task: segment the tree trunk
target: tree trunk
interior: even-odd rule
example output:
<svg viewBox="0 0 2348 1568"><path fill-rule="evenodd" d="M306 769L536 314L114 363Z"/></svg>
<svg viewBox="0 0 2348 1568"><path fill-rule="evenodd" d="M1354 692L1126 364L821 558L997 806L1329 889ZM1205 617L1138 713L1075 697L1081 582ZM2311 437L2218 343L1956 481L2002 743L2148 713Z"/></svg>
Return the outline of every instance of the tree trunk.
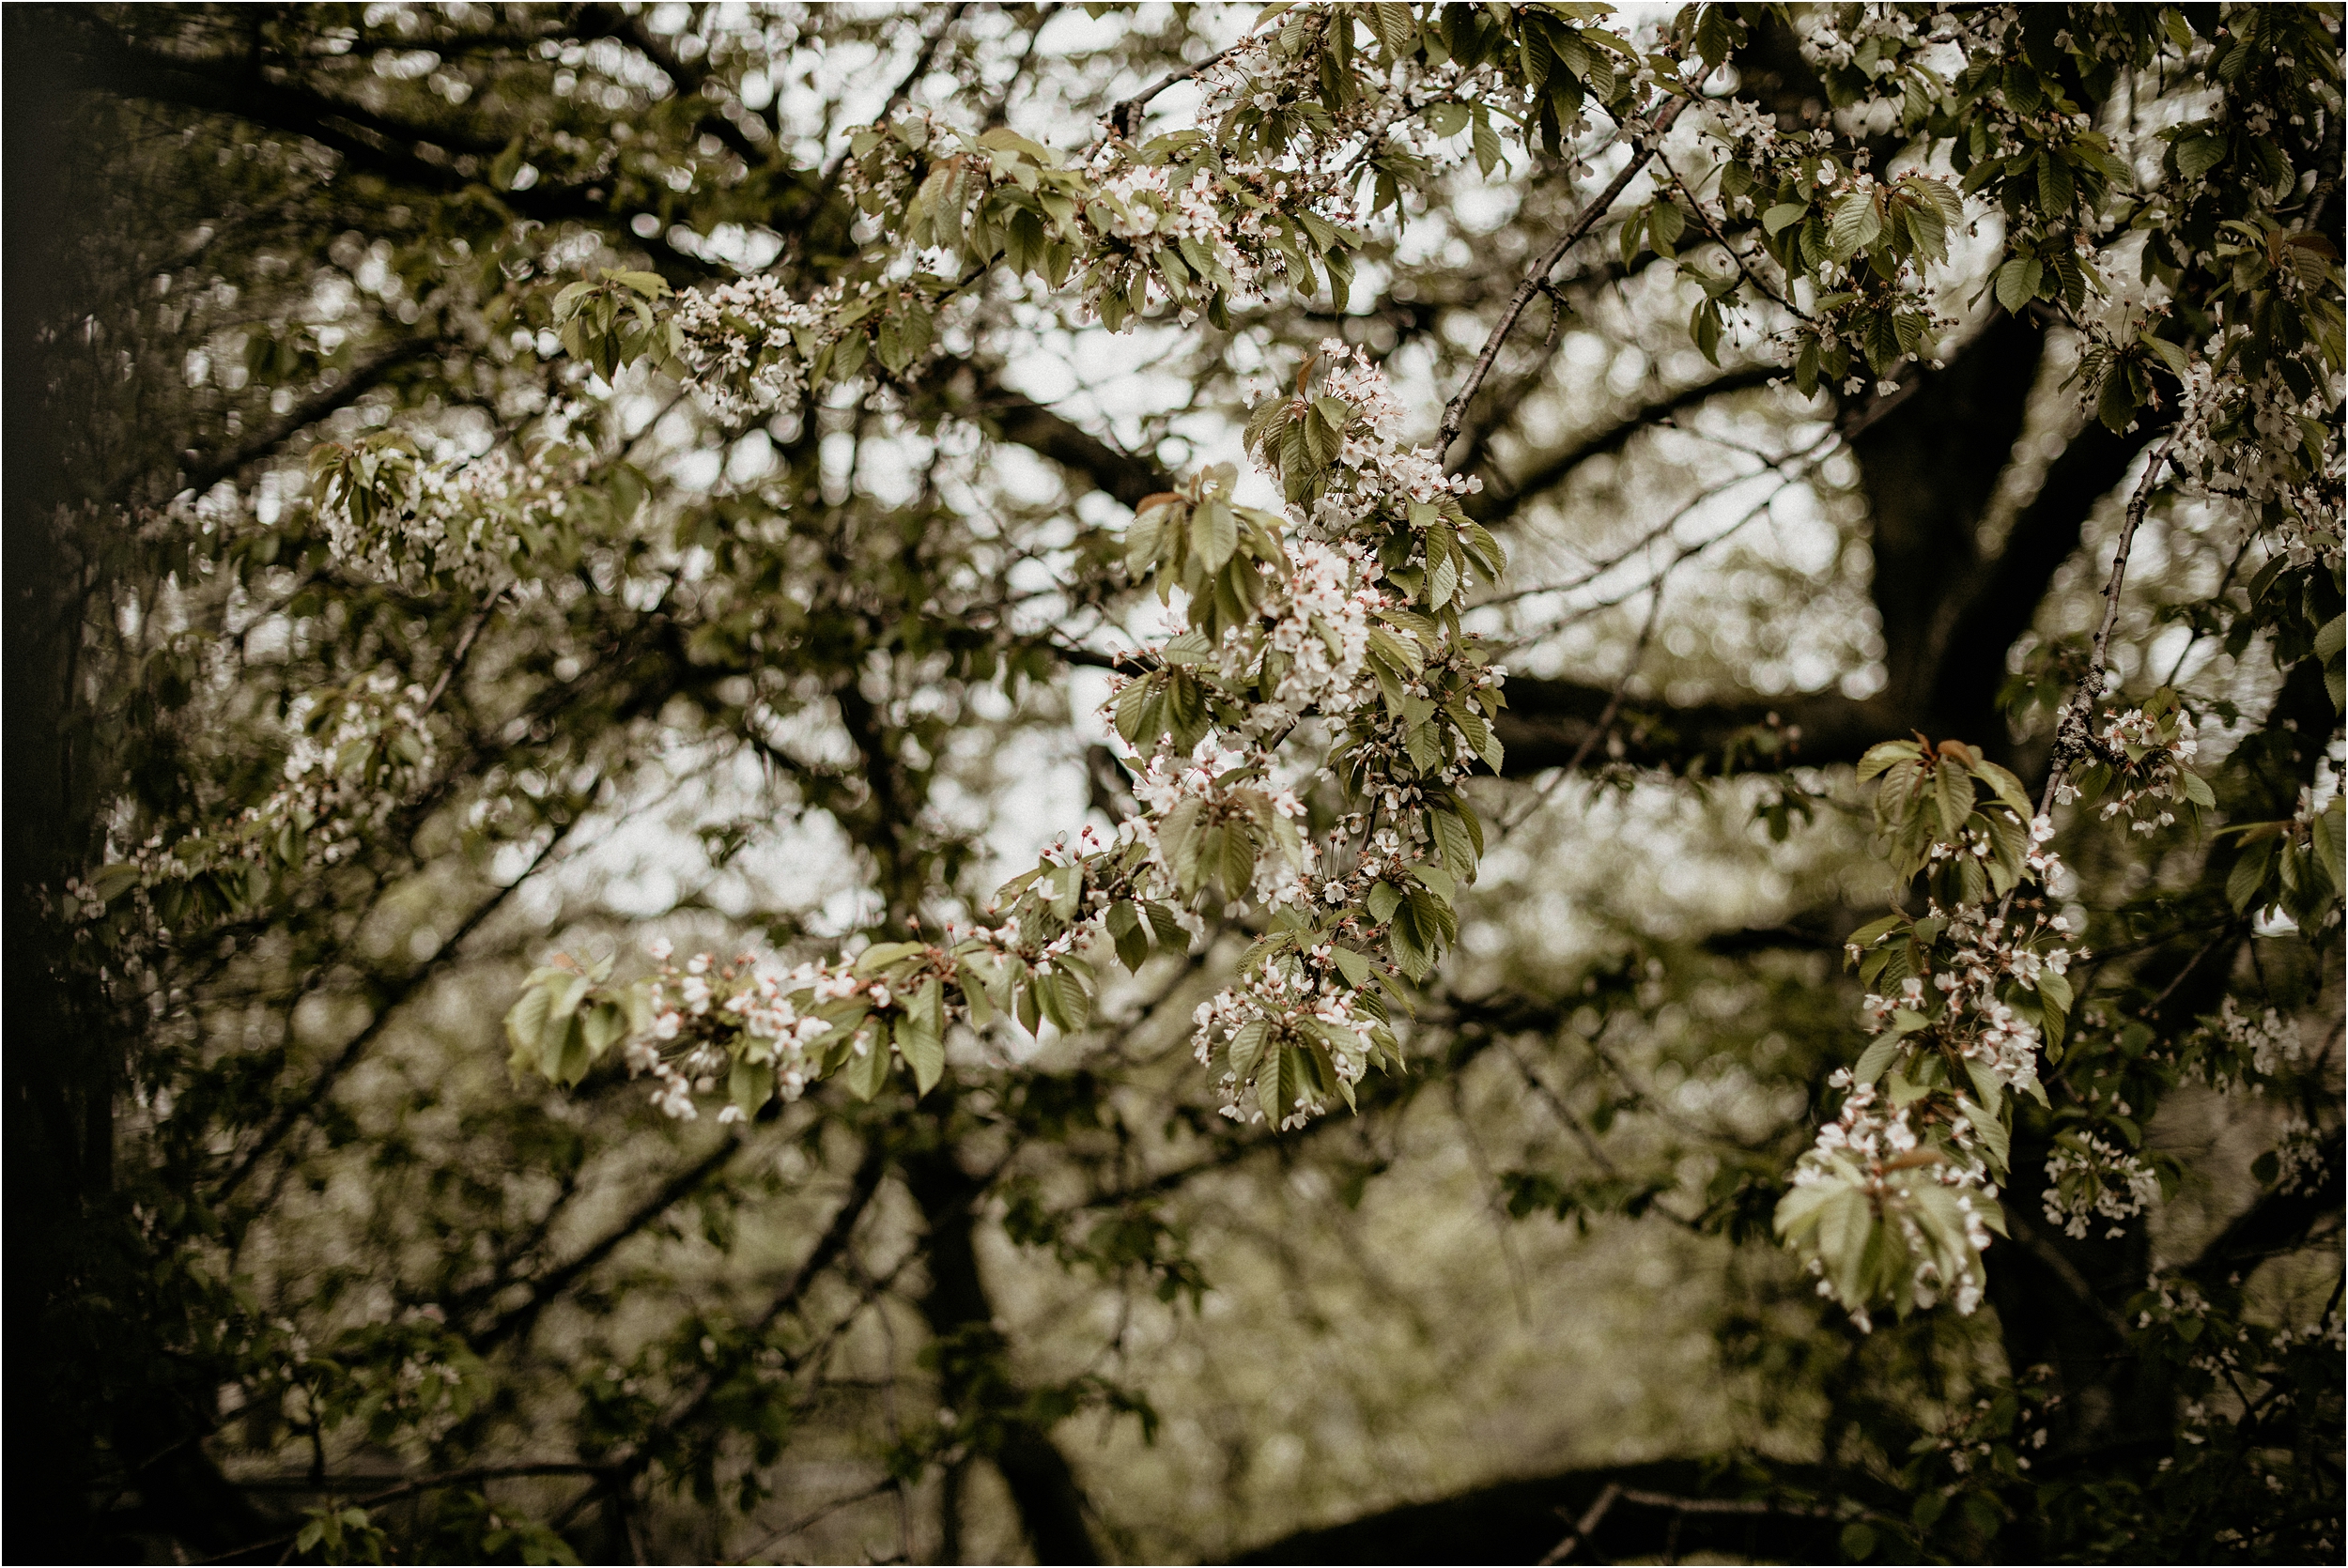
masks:
<svg viewBox="0 0 2348 1568"><path fill-rule="evenodd" d="M1086 1517L1086 1502L1072 1468L1046 1430L1025 1414L1025 1391L1015 1383L976 1256L973 1204L981 1190L955 1160L950 1146L937 1146L905 1159L901 1171L926 1225L928 1283L919 1305L940 1353L939 1370L944 1397L965 1422L991 1425L999 1436L992 1459L1006 1483L1039 1561L1046 1563L1091 1563L1102 1560Z"/></svg>

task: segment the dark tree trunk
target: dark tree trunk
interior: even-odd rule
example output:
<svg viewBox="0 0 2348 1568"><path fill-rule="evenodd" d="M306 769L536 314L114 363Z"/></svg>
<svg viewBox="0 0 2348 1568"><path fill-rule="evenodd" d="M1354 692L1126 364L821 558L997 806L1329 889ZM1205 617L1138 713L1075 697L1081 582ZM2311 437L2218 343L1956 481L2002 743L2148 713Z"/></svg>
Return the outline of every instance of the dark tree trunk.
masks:
<svg viewBox="0 0 2348 1568"><path fill-rule="evenodd" d="M944 1145L907 1157L900 1169L926 1225L928 1283L919 1305L939 1351L942 1392L966 1424L976 1420L995 1431L997 1445L991 1456L1005 1483L1040 1562L1088 1563L1102 1560L1086 1515L1087 1504L1073 1469L1046 1430L1024 1413L1024 1393L1012 1378L1005 1344L976 1257L974 1202L982 1190Z"/></svg>

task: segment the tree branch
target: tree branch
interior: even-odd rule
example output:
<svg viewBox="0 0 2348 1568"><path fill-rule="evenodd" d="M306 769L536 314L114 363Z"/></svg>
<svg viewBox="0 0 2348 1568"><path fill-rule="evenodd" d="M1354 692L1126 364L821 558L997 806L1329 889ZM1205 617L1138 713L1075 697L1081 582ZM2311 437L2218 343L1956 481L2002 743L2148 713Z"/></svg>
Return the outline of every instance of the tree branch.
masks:
<svg viewBox="0 0 2348 1568"><path fill-rule="evenodd" d="M1604 1560L1706 1555L1737 1560L1839 1561L1841 1522L1807 1498L1851 1490L1851 1475L1830 1476L1821 1467L1769 1463L1746 1456L1732 1466L1689 1458L1582 1470L1487 1486L1290 1535L1240 1553L1239 1563L1430 1563L1562 1560L1576 1548L1601 1554ZM1880 1505L1905 1510L1905 1502L1886 1496Z"/></svg>
<svg viewBox="0 0 2348 1568"><path fill-rule="evenodd" d="M530 1298L501 1315L471 1342L476 1353L486 1353L506 1340L527 1334L547 1304L625 1242L696 1190L739 1153L744 1142L738 1133L729 1133L700 1161L674 1176L606 1235L570 1261L533 1283Z"/></svg>
<svg viewBox="0 0 2348 1568"><path fill-rule="evenodd" d="M2181 1272L2211 1289L2222 1284L2228 1275L2246 1272L2269 1257L2292 1252L2306 1244L2320 1223L2340 1220L2345 1191L2335 1128L2332 1147L2335 1158L2326 1159L2324 1178L2312 1188L2288 1193L2269 1189L2220 1230Z"/></svg>
<svg viewBox="0 0 2348 1568"><path fill-rule="evenodd" d="M2115 625L2133 544L2177 435L2173 428L2154 451L2144 473L2126 508L2110 571L2101 595L2106 599L2105 612L2093 641L2090 662L2057 722L2054 746L2038 811L2043 816L2049 812L2074 761L2090 754L2093 744L2088 718L2094 702L2102 693L2110 637Z"/></svg>
<svg viewBox="0 0 2348 1568"><path fill-rule="evenodd" d="M315 1110L344 1074L357 1062L399 1007L453 957L458 945L550 856L580 819L576 816L556 829L548 843L517 879L494 891L425 961L392 984L390 993L377 1006L369 1022L350 1039L299 1099L284 1107L266 1128L251 1150L231 1170L214 1195L214 1203L225 1203L290 1130Z"/></svg>
<svg viewBox="0 0 2348 1568"><path fill-rule="evenodd" d="M1610 208L1650 158L1688 100L1674 97L1656 115L1623 169L1572 222L1519 284L1470 373L1445 408L1436 444L1438 453L1448 453L1458 438L1469 406L1490 372L1501 347L1532 299L1547 286L1550 274L1568 253Z"/></svg>
<svg viewBox="0 0 2348 1568"><path fill-rule="evenodd" d="M666 39L652 30L645 13L628 13L616 5L595 4L580 8L576 26L581 37L606 36L632 46L669 77L680 98L699 97L703 105L695 124L714 133L754 169L770 159L776 148L760 146L703 89L713 75L704 54L702 63L687 62Z"/></svg>
<svg viewBox="0 0 2348 1568"><path fill-rule="evenodd" d="M1118 136L1131 140L1138 135L1142 117L1148 104L1164 91L1201 74L1240 51L1255 39L1252 28L1247 35L1201 62L1168 74L1136 94L1113 105L1103 118Z"/></svg>
<svg viewBox="0 0 2348 1568"><path fill-rule="evenodd" d="M2095 422L2077 434L2049 467L2038 491L2017 515L1995 561L1972 577L1932 655L1936 672L1927 711L1933 727L2001 749L2002 726L1995 722L1997 698L2005 675L2007 651L2031 628L2054 573L2079 548L2084 524L2097 503L2124 479L2148 435L2116 436ZM2147 415L2148 433L2167 428L2174 414Z"/></svg>
<svg viewBox="0 0 2348 1568"><path fill-rule="evenodd" d="M1528 501L1558 486L1583 464L1598 456L1617 452L1643 430L1720 396L1765 386L1784 373L1775 366L1753 365L1730 371L1709 380L1656 396L1558 449L1537 457L1521 476L1491 482L1482 497L1472 498L1468 509L1476 519L1490 526L1512 517Z"/></svg>
<svg viewBox="0 0 2348 1568"><path fill-rule="evenodd" d="M1875 699L1861 701L1830 692L1778 699L1678 705L1626 702L1619 715L1613 743L1604 742L1603 760L1683 773L1700 761L1710 772L1776 771L1791 763L1817 766L1857 761L1873 743L1899 730L1901 715ZM1505 687L1508 704L1495 718L1494 729L1506 750L1503 776L1522 777L1588 758L1583 747L1600 728L1614 694L1608 688L1571 681L1511 675Z"/></svg>
<svg viewBox="0 0 2348 1568"><path fill-rule="evenodd" d="M950 410L989 425L1001 438L1032 451L1089 480L1093 485L1131 509L1146 497L1173 488L1174 479L1150 458L1122 451L1026 395L1000 385L990 371L969 361L944 367L931 380Z"/></svg>
<svg viewBox="0 0 2348 1568"><path fill-rule="evenodd" d="M381 345L357 361L340 380L296 402L286 413L238 443L208 455L190 454L190 466L183 474L183 487L203 494L223 479L233 477L250 464L272 453L295 434L349 405L384 381L400 366L427 356L445 346L439 340L418 334Z"/></svg>

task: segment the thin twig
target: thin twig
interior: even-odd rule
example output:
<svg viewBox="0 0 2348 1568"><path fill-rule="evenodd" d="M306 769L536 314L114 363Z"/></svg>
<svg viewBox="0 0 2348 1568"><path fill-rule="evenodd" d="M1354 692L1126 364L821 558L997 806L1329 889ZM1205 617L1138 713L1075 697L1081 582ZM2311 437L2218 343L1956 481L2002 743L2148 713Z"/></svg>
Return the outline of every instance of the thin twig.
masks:
<svg viewBox="0 0 2348 1568"><path fill-rule="evenodd" d="M2047 818L2068 779L2072 762L2097 750L2089 715L2103 689L2110 637L2117 622L2121 593L2135 535L2147 511L2178 431L2173 426L2155 450L2126 507L2110 573L2104 589L2105 612L2093 642L2090 662L2058 716L2048 760L2048 771L2035 815ZM2018 882L1999 900L1998 918L2003 919L2022 887Z"/></svg>
<svg viewBox="0 0 2348 1568"><path fill-rule="evenodd" d="M879 1496L899 1483L891 1477L858 1492L837 1499L771 1533L740 1557L732 1560L737 1563L748 1563L782 1541L810 1528L836 1512Z"/></svg>
<svg viewBox="0 0 2348 1568"><path fill-rule="evenodd" d="M1475 1136L1463 1101L1463 1076L1454 1073L1448 1079L1450 1103L1492 1221L1520 1325L1530 1330L1532 1326L1529 1297L1524 1276L1524 1267L1514 1243L1511 1218L1500 1194L1499 1184Z"/></svg>
<svg viewBox="0 0 2348 1568"><path fill-rule="evenodd" d="M2145 515L2178 433L2173 426L2154 453L2143 476L2128 502L2111 569L2103 592L2106 602L2104 616L2093 638L2090 661L2057 724L2049 771L2037 813L2042 816L2048 814L2075 760L2094 747L2087 716L2102 688L2108 662L2109 641L2119 615L2120 600L2134 539Z"/></svg>
<svg viewBox="0 0 2348 1568"><path fill-rule="evenodd" d="M1738 251L1692 189L1659 149L1657 156L1672 184L1686 199L1707 235L1725 252L1740 276L1763 296L1787 311L1798 319L1808 322L1813 318L1794 303L1788 294L1774 288L1748 267L1745 256Z"/></svg>
<svg viewBox="0 0 2348 1568"><path fill-rule="evenodd" d="M445 667L423 703L422 712L427 714L433 711L463 667L479 636L489 621L507 592L506 587L501 587L481 607L465 627Z"/></svg>
<svg viewBox="0 0 2348 1568"><path fill-rule="evenodd" d="M1550 273L1609 209L1656 152L1662 137L1689 100L1675 97L1657 114L1625 166L1565 230L1520 283L1465 381L1446 407L1438 437L1437 452L1447 454L1461 431L1468 407L1489 374L1502 346L1524 310L1547 284Z"/></svg>
<svg viewBox="0 0 2348 1568"><path fill-rule="evenodd" d="M367 1510L422 1492L501 1479L581 1475L602 1476L610 1470L610 1466L585 1462L548 1461L484 1466L417 1478L356 1499L354 1505ZM272 1547L291 1545L300 1537L300 1530L194 1561L212 1564L248 1557Z"/></svg>
<svg viewBox="0 0 2348 1568"><path fill-rule="evenodd" d="M1608 732L1618 714L1629 686L1637 676L1659 618L1665 586L1660 577L1653 587L1648 613L1624 670L1612 691L1607 704L1582 741L1563 772L1568 776L1576 773L1602 736Z"/></svg>
<svg viewBox="0 0 2348 1568"><path fill-rule="evenodd" d="M1589 563L1579 576L1564 581L1517 590L1477 600L1475 607L1486 608L1544 594L1572 592L1591 585L1667 537L1698 508L1756 479L1774 472L1784 481L1766 500L1730 528L1682 549L1669 566L1677 566L1691 550L1700 551L1721 542L1770 505L1787 485L1805 478L1825 461L1818 449L1833 437L1831 432L1808 449L1774 457L1760 453L1764 466L1707 487L1684 503L1667 518L1610 557Z"/></svg>
<svg viewBox="0 0 2348 1568"><path fill-rule="evenodd" d="M1213 68L1253 41L1256 36L1252 32L1203 61L1167 75L1137 94L1113 105L1102 118L1116 135L1130 141L1137 134L1145 107L1160 94Z"/></svg>
<svg viewBox="0 0 2348 1568"><path fill-rule="evenodd" d="M576 816L554 830L546 845L514 881L495 889L425 961L397 982L392 993L381 1000L369 1022L354 1036L300 1099L283 1108L266 1128L251 1150L232 1169L212 1196L214 1204L224 1204L291 1130L309 1115L389 1022L398 1007L452 958L456 947L550 858L583 817Z"/></svg>
<svg viewBox="0 0 2348 1568"><path fill-rule="evenodd" d="M1595 1135L1545 1081L1539 1077L1531 1064L1519 1055L1514 1045L1504 1038L1498 1041L1504 1053L1517 1068L1526 1085L1548 1105L1559 1125L1576 1140L1594 1162L1610 1177L1619 1176L1619 1170ZM1601 1022L1601 1029L1613 1020L1611 1011Z"/></svg>
<svg viewBox="0 0 2348 1568"><path fill-rule="evenodd" d="M1590 727L1568 762L1555 774L1522 812L1501 824L1497 836L1502 841L1545 807L1555 791L1577 773L1600 738L1607 734L1618 714L1629 686L1639 671L1658 621L1666 577L1678 562L1674 561L1651 584L1652 596L1647 615L1630 655L1601 713Z"/></svg>
<svg viewBox="0 0 2348 1568"><path fill-rule="evenodd" d="M1624 1494L1619 1483L1610 1482L1569 1532L1537 1562L1545 1566L1564 1562L1578 1545L1596 1530L1615 1500Z"/></svg>
<svg viewBox="0 0 2348 1568"><path fill-rule="evenodd" d="M945 16L925 39L911 68L894 89L873 122L873 126L885 128L890 116L927 72L940 44L968 7L968 0L960 0L948 8ZM848 146L842 146L818 177L822 195L814 205L819 208L836 184L850 155Z"/></svg>

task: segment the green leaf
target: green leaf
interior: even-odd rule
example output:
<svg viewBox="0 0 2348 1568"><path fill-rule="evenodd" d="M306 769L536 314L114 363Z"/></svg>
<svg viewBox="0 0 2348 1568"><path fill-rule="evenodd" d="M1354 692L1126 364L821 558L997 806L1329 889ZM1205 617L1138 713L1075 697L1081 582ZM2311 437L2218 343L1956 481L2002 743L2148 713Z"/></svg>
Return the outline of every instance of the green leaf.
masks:
<svg viewBox="0 0 2348 1568"><path fill-rule="evenodd" d="M908 1017L897 1029L895 1038L897 1047L913 1071L918 1096L926 1094L941 1078L944 1066L943 1040L924 1023L917 1027L915 1019Z"/></svg>
<svg viewBox="0 0 2348 1568"><path fill-rule="evenodd" d="M1209 574L1219 572L1236 551L1238 541L1237 521L1229 507L1219 500L1211 498L1193 510L1190 528L1190 548Z"/></svg>
<svg viewBox="0 0 2348 1568"><path fill-rule="evenodd" d="M541 1072L551 1082L564 1086L572 1086L583 1078L592 1060L583 1038L583 1032L579 1019L575 1015L559 1022L550 1021L541 1034Z"/></svg>
<svg viewBox="0 0 2348 1568"><path fill-rule="evenodd" d="M1809 208L1800 204L1787 203L1771 206L1763 216L1763 224L1768 235L1772 238L1790 225L1800 223L1807 214Z"/></svg>
<svg viewBox="0 0 2348 1568"><path fill-rule="evenodd" d="M1650 242L1660 254L1672 255L1679 238L1686 229L1686 215L1669 199L1658 199L1650 208L1647 223Z"/></svg>
<svg viewBox="0 0 2348 1568"><path fill-rule="evenodd" d="M1446 869L1462 882L1472 881L1475 872L1477 858L1467 824L1460 818L1449 812L1438 810L1430 813L1429 818L1437 846Z"/></svg>
<svg viewBox="0 0 2348 1568"><path fill-rule="evenodd" d="M1250 1022L1234 1033L1228 1047L1230 1068L1244 1082L1255 1067L1268 1036L1268 1025L1264 1020L1259 1019Z"/></svg>
<svg viewBox="0 0 2348 1568"><path fill-rule="evenodd" d="M735 1062L729 1077L728 1089L730 1100L747 1116L755 1115L771 1098L774 1085L774 1072L771 1065L751 1063L745 1059Z"/></svg>
<svg viewBox="0 0 2348 1568"><path fill-rule="evenodd" d="M1935 798L1945 838L1952 840L1957 838L1967 820L1971 814L1976 797L1970 773L1960 764L1945 759L1934 768Z"/></svg>
<svg viewBox="0 0 2348 1568"><path fill-rule="evenodd" d="M1490 123L1489 115L1480 103L1475 111L1472 141L1474 154L1481 173L1489 178L1503 161L1502 144Z"/></svg>
<svg viewBox="0 0 2348 1568"><path fill-rule="evenodd" d="M1175 953L1187 952L1191 936L1181 924L1176 912L1166 904L1152 901L1142 906L1157 945Z"/></svg>
<svg viewBox="0 0 2348 1568"><path fill-rule="evenodd" d="M1860 1085L1871 1085L1879 1078L1902 1049L1902 1035L1887 1034L1875 1038L1862 1053L1853 1072L1854 1084Z"/></svg>
<svg viewBox="0 0 2348 1568"><path fill-rule="evenodd" d="M891 1031L887 1020L876 1019L870 1022L867 1048L861 1056L852 1053L840 1077L848 1090L858 1100L869 1101L875 1097L886 1081L889 1062Z"/></svg>
<svg viewBox="0 0 2348 1568"><path fill-rule="evenodd" d="M858 956L853 967L856 974L861 976L871 976L893 965L926 951L922 944L908 942L873 944Z"/></svg>
<svg viewBox="0 0 2348 1568"><path fill-rule="evenodd" d="M1285 1117L1291 1095L1284 1091L1284 1080L1290 1076L1284 1070L1290 1053L1287 1048L1275 1048L1258 1070L1256 1081L1259 1103L1267 1120L1275 1126Z"/></svg>
<svg viewBox="0 0 2348 1568"><path fill-rule="evenodd" d="M2199 181L2225 159L2227 145L2223 133L2206 131L2179 142L2174 148L2180 177L2188 181Z"/></svg>
<svg viewBox="0 0 2348 1568"><path fill-rule="evenodd" d="M2073 205L2076 192L2075 177L2069 163L2047 148L2038 153L2037 177L2039 201L2043 216L2052 218L2067 214Z"/></svg>
<svg viewBox="0 0 2348 1568"><path fill-rule="evenodd" d="M959 968L960 990L971 1026L979 1031L990 1025L996 1014L996 1006L985 982L974 973L972 964L965 961Z"/></svg>
<svg viewBox="0 0 2348 1568"><path fill-rule="evenodd" d="M509 1066L517 1074L535 1068L538 1056L538 1038L547 1020L548 993L544 986L528 986L505 1016L504 1023L511 1049Z"/></svg>
<svg viewBox="0 0 2348 1568"><path fill-rule="evenodd" d="M2032 806L2018 777L2000 765L1985 760L1975 761L1971 770L1976 777L1990 785L1995 795L2026 823L2033 818Z"/></svg>
<svg viewBox="0 0 2348 1568"><path fill-rule="evenodd" d="M667 298L671 292L669 284L660 275L647 271L606 269L602 274L608 279L620 284L637 293L654 299Z"/></svg>
<svg viewBox="0 0 2348 1568"><path fill-rule="evenodd" d="M2237 914L2249 912L2256 901L2263 907L2264 888L2277 853L2277 841L2271 838L2247 845L2229 874L2226 889L2229 903Z"/></svg>
<svg viewBox="0 0 2348 1568"><path fill-rule="evenodd" d="M1959 1108L1999 1171L2010 1170L2010 1134L2002 1120L1995 1112L1960 1098Z"/></svg>
<svg viewBox="0 0 2348 1568"><path fill-rule="evenodd" d="M2336 890L2348 891L2348 862L2343 861L2343 850L2348 848L2348 831L2343 830L2344 796L2336 792L2326 808L2313 817L2310 827L2314 859L2329 877Z"/></svg>
<svg viewBox="0 0 2348 1568"><path fill-rule="evenodd" d="M1446 137L1455 135L1467 128L1470 116L1468 107L1457 101L1446 100L1429 104L1423 113L1426 119L1438 135Z"/></svg>
<svg viewBox="0 0 2348 1568"><path fill-rule="evenodd" d="M1854 190L1835 203L1830 212L1830 242L1836 256L1847 257L1873 244L1881 233L1882 225L1873 192Z"/></svg>
<svg viewBox="0 0 2348 1568"><path fill-rule="evenodd" d="M1130 972L1137 971L1150 955L1151 945L1149 935L1137 907L1130 900L1120 900L1111 906L1105 918L1105 923L1114 942L1120 960Z"/></svg>
<svg viewBox="0 0 2348 1568"><path fill-rule="evenodd" d="M2007 261L1997 272L1995 289L1998 301L2008 313L2017 315L2037 296L2043 272L2042 264L2034 258L2017 256Z"/></svg>
<svg viewBox="0 0 2348 1568"><path fill-rule="evenodd" d="M2071 1009L2074 999L2074 991L2066 977L2047 968L2040 972L2035 989L2042 998L2066 1014Z"/></svg>
<svg viewBox="0 0 2348 1568"><path fill-rule="evenodd" d="M1851 932L1846 940L1846 945L1856 945L1863 949L1871 947L1883 937L1906 926L1908 922L1905 915L1895 913L1866 924Z"/></svg>
<svg viewBox="0 0 2348 1568"><path fill-rule="evenodd" d="M1899 762L1916 761L1922 753L1913 741L1886 741L1870 747L1859 763L1856 776L1859 782L1864 782L1879 775Z"/></svg>

